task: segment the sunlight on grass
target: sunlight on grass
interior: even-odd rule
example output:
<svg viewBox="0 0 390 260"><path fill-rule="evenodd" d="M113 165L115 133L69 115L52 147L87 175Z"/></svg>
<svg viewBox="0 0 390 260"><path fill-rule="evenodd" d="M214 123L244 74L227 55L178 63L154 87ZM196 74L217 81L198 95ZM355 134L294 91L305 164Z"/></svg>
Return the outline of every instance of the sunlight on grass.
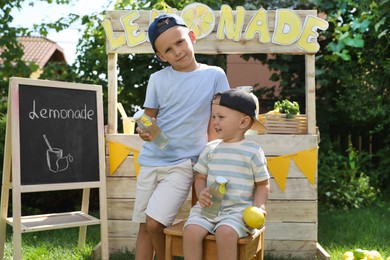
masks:
<svg viewBox="0 0 390 260"><path fill-rule="evenodd" d="M79 260L90 259L93 248L100 242L100 233L99 226L91 226L87 228L87 234L86 245L82 250L78 249L78 236L79 228L62 229L29 233L22 234L22 253L23 259L40 260L54 259L71 260L77 259ZM12 231L10 227L7 227L7 238L4 259L11 260L13 255L12 238Z"/></svg>
<svg viewBox="0 0 390 260"><path fill-rule="evenodd" d="M352 251L358 248L369 250L378 250L385 259L390 255L390 245L389 241L390 235L390 202L385 202L380 206L373 207L362 209L338 210L332 210L323 208L319 204L319 223L318 238L319 242L331 256L334 259L342 259L343 254L347 251Z"/></svg>

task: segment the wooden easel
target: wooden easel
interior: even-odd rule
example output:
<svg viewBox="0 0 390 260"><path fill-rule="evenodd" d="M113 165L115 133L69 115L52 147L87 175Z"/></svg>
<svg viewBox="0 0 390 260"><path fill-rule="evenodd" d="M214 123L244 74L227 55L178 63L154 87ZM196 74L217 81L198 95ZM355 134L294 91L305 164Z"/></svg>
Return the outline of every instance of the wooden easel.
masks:
<svg viewBox="0 0 390 260"><path fill-rule="evenodd" d="M108 259L108 239L106 197L105 167L104 158L104 129L102 103L102 93L101 86L61 82L34 80L19 78L12 78L10 82L8 105L7 126L6 131L2 189L1 194L0 244L0 258L3 260L6 235L6 224L13 226L13 259L22 259L21 249L22 247L22 233L76 227L80 227L78 243L79 249L85 246L87 226L100 224L101 242L101 253L102 259ZM22 168L21 133L22 102L20 102L21 85L26 85L32 88L36 87L41 88L43 93L48 90L56 90L64 92L73 91L81 94L83 90L96 96L96 133L98 155L96 179L89 181L76 177L74 182L68 180L64 182L58 181L43 183L30 183L23 181ZM31 192L65 190L71 190L74 189L82 189L83 193L80 211L39 215L25 216L21 216L21 194ZM99 188L100 214L100 219L99 219L88 214L90 191L91 188ZM12 188L12 217L8 217L8 213L9 193Z"/></svg>

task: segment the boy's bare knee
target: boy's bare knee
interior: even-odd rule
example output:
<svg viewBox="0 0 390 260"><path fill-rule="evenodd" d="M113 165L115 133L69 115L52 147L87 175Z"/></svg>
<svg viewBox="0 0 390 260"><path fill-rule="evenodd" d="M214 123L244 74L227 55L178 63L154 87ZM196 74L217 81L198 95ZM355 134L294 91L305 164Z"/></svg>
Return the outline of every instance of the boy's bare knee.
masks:
<svg viewBox="0 0 390 260"><path fill-rule="evenodd" d="M232 228L228 226L224 225L222 225L216 229L216 235L220 237L231 238L235 238L235 236L238 240L238 235L236 231Z"/></svg>
<svg viewBox="0 0 390 260"><path fill-rule="evenodd" d="M165 227L164 225L157 221L152 218L148 217L147 216L146 223L146 227L149 233L155 234L156 233L161 233Z"/></svg>

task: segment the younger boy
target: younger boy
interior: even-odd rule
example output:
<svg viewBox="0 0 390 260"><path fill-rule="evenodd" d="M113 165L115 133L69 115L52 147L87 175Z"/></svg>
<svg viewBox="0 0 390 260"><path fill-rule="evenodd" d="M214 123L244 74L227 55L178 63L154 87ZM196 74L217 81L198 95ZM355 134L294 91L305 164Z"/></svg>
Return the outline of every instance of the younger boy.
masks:
<svg viewBox="0 0 390 260"><path fill-rule="evenodd" d="M162 229L172 224L179 210L185 201L193 181L192 167L208 139L207 131L210 118L211 102L217 92L227 90L229 86L225 73L221 68L198 63L195 58L193 44L197 41L194 32L190 30L179 16L172 14L161 14L150 25L148 31L150 42L158 58L171 65L151 75L148 84L144 106L146 114L157 120L157 124L168 137L168 144L164 149L160 149L151 142L144 142L138 160L141 166L137 181L136 196L133 214L133 221L140 223L136 247L136 260L152 260L154 251L158 260L163 260L165 256L165 236ZM151 136L137 128L141 138L146 141L151 141Z"/></svg>
<svg viewBox="0 0 390 260"><path fill-rule="evenodd" d="M212 102L212 120L219 139L208 143L200 155L197 164L193 167L195 172L195 189L198 201L191 210L190 215L184 227L184 256L186 260L202 260L202 240L209 233L214 233L216 237L218 259L228 260L237 258L237 242L239 238L244 237L253 231L245 225L242 215L245 208L253 205L262 209L266 216L265 207L270 189L269 182L269 175L266 165L266 159L262 150L256 142L245 139L244 134L250 127L259 129L263 125L256 119L256 103L251 95L241 90L233 89L217 94ZM211 195L208 188L215 180L217 176L223 176L229 180L219 213L214 219L207 218L201 214L202 207L211 207Z"/></svg>

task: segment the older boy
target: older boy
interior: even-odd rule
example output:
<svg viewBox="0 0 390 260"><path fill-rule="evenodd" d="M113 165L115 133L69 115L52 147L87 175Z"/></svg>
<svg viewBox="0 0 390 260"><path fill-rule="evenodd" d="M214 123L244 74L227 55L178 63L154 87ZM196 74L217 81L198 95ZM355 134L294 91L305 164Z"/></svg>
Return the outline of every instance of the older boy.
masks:
<svg viewBox="0 0 390 260"><path fill-rule="evenodd" d="M209 232L216 235L218 259L230 260L237 259L237 242L239 238L245 236L253 231L243 222L242 215L245 208L253 205L262 209L266 216L265 206L268 199L269 189L269 175L266 164L264 153L258 144L254 141L246 140L244 135L247 130L251 128L259 129L263 125L256 119L256 103L251 95L241 90L231 90L216 94L212 104L212 120L219 139L209 143L200 155L199 160L194 167L195 175L195 186L198 202L191 210L190 215L184 227L184 255L186 260L202 260L202 240ZM211 219L202 215L200 210L204 207L210 207L212 204L208 186L212 184L219 175L223 176L229 180L219 213L215 218Z"/></svg>
<svg viewBox="0 0 390 260"><path fill-rule="evenodd" d="M210 118L211 102L216 92L227 90L229 86L225 73L221 68L198 63L195 58L193 44L197 41L194 32L190 30L179 16L172 14L162 14L155 19L149 27L148 33L151 44L158 58L171 65L151 75L148 84L144 106L146 114L156 119L159 126L169 139L168 144L164 149L159 149L150 142L145 142L140 153L138 160L141 166L137 181L136 197L133 215L133 221L140 223L136 247L136 260L149 260L153 258L153 250L159 260L165 259L165 236L162 229L171 224L187 197L193 181L192 165L197 161L199 154L208 140L207 131ZM151 136L137 128L141 138L146 141L151 141Z"/></svg>

